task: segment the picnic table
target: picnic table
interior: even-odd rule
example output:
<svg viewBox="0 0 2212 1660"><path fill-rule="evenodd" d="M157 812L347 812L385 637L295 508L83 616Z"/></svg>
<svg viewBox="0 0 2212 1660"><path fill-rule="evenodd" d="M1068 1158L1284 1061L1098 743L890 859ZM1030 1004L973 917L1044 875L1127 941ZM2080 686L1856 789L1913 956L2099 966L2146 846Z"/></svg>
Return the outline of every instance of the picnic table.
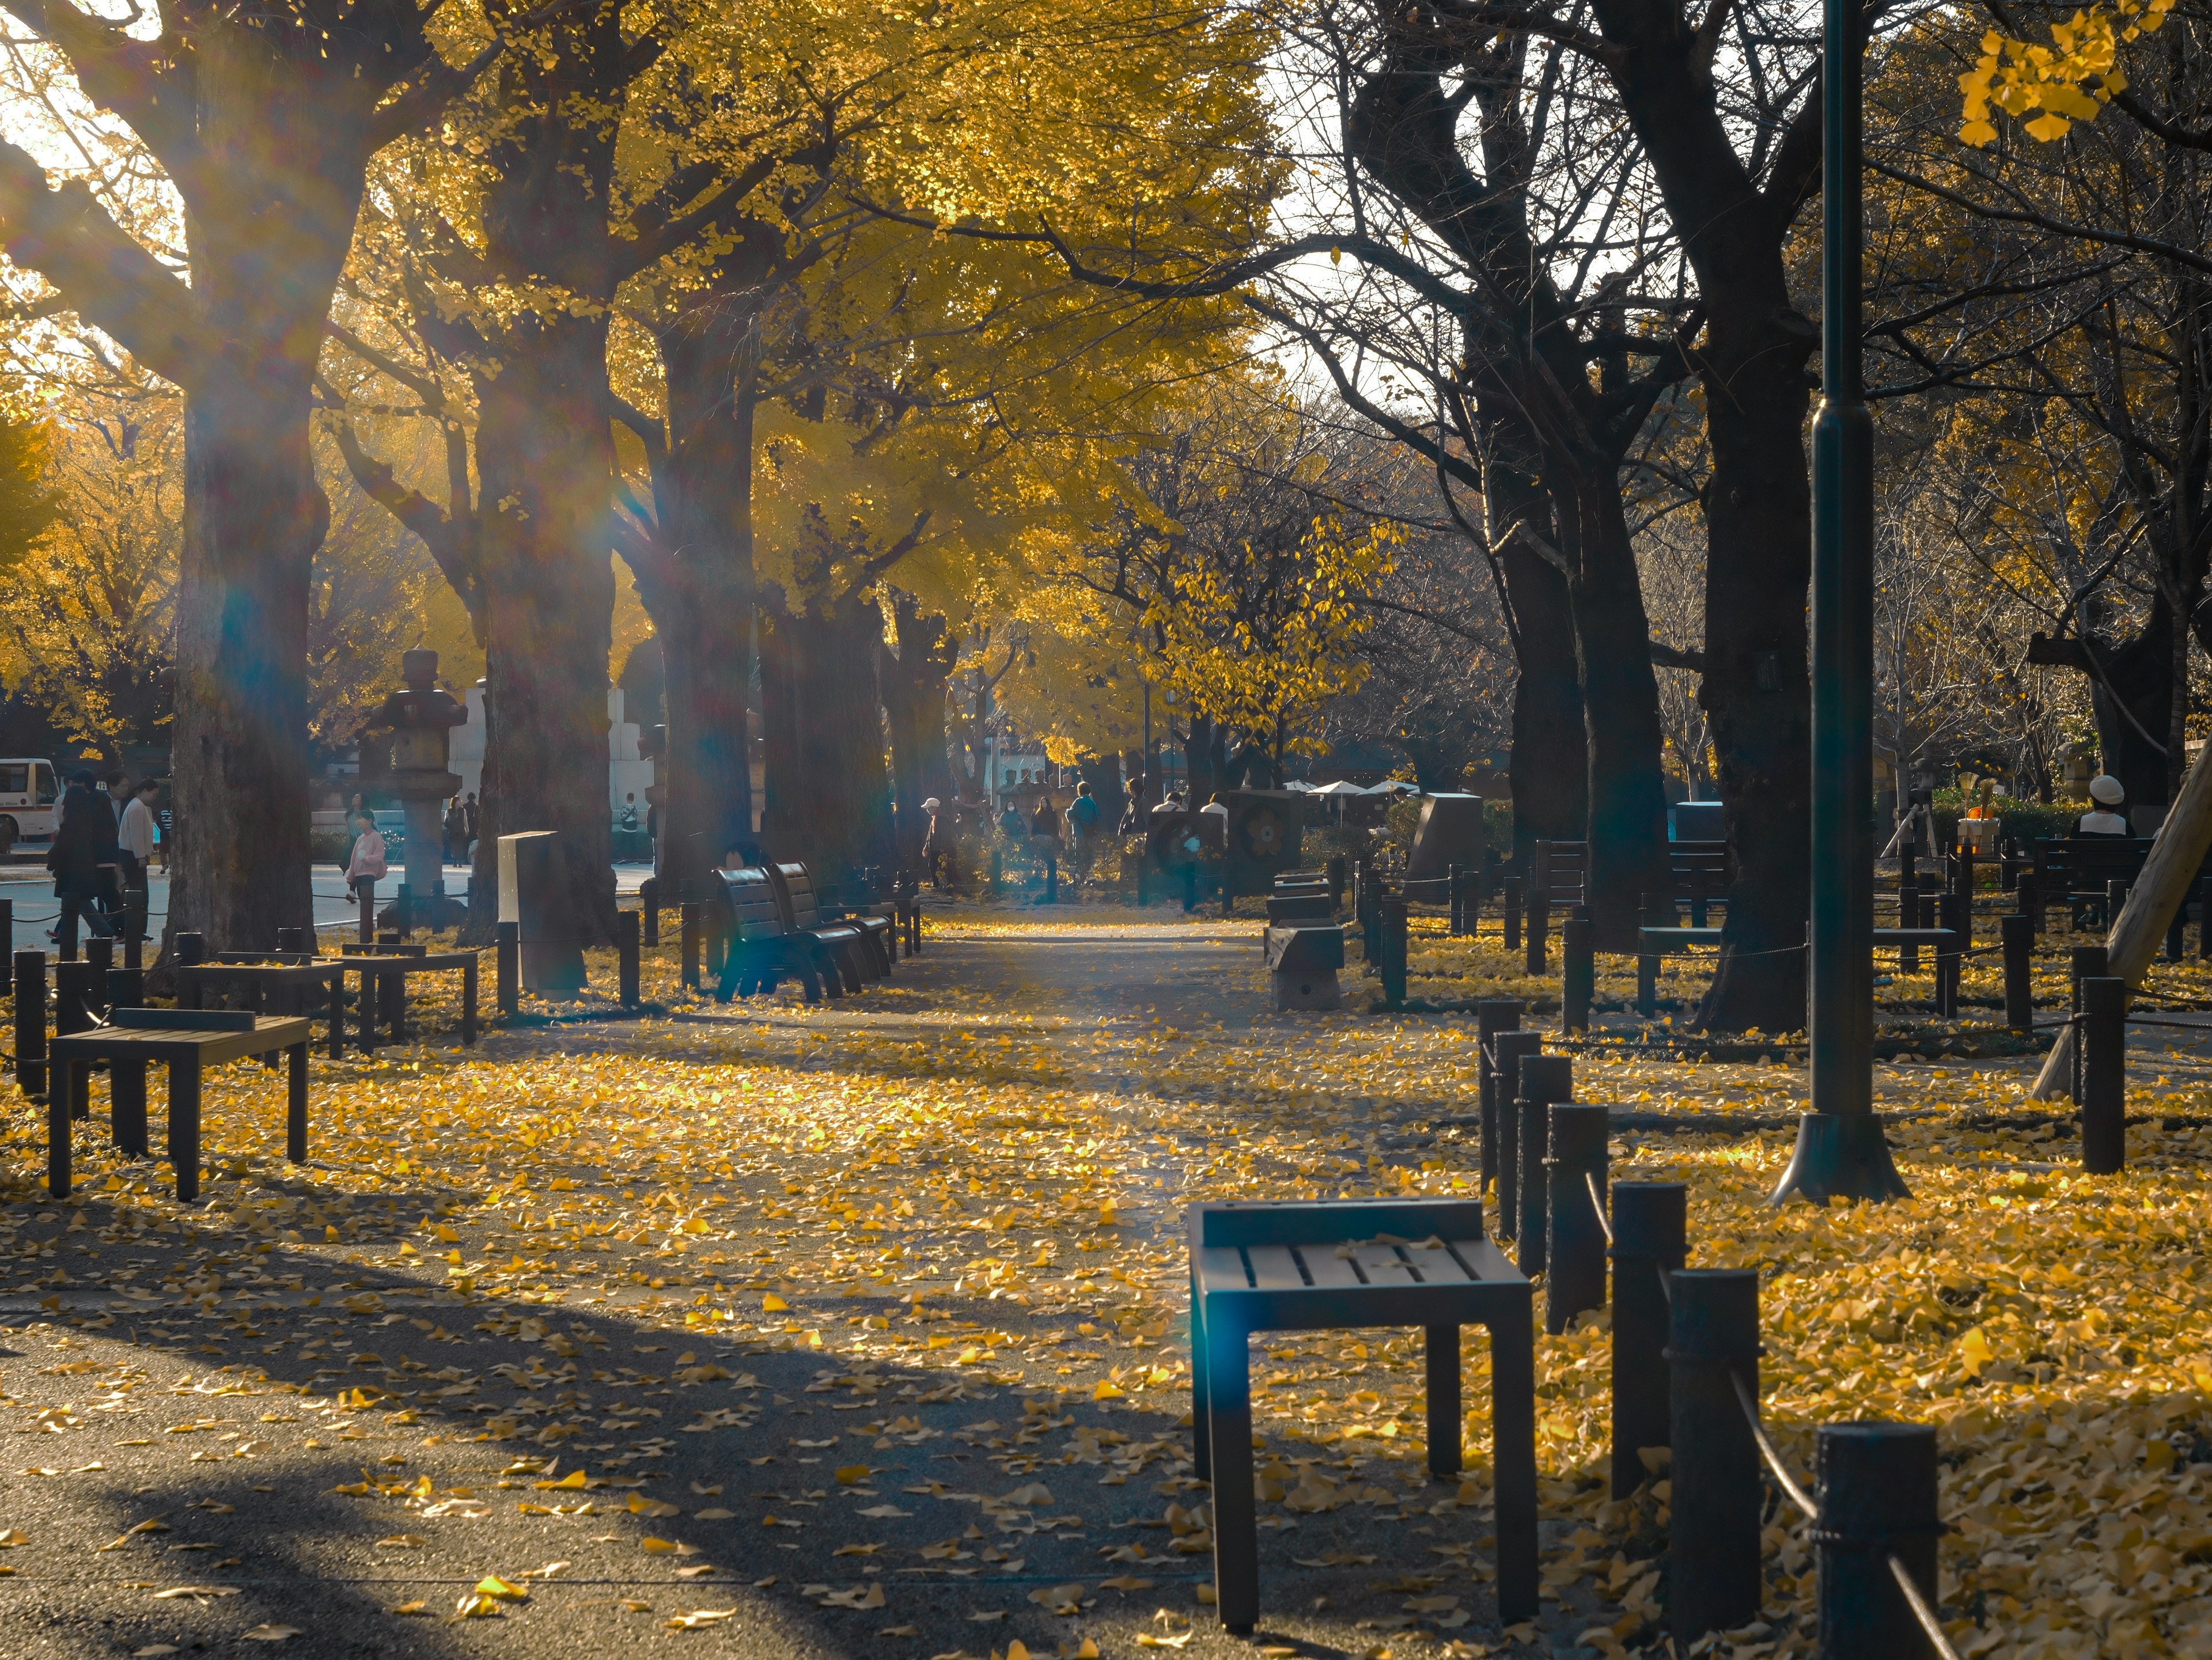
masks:
<svg viewBox="0 0 2212 1660"><path fill-rule="evenodd" d="M349 965L342 958L319 958L309 952L229 952L200 964L179 964L175 970L179 1007L187 1011L198 1011L204 1002L204 988L210 984L236 983L246 986L252 998L251 1013L264 1013L271 989L277 993L278 1013L290 1016L302 1012L299 994L310 986L327 993L328 1053L332 1060L342 1058L344 1037L343 983Z"/></svg>
<svg viewBox="0 0 2212 1660"><path fill-rule="evenodd" d="M1493 1504L1500 1620L1509 1625L1537 1613L1538 1582L1531 1283L1485 1237L1480 1201L1441 1200L1198 1203L1186 1211L1191 1285L1195 1475L1212 1482L1218 1612L1231 1631L1249 1631L1258 1614L1257 1537L1253 1480L1249 1340L1255 1332L1417 1325L1426 1338L1427 1468L1439 1476L1462 1468L1459 1327L1476 1323L1489 1329L1492 1367Z"/></svg>
<svg viewBox="0 0 2212 1660"><path fill-rule="evenodd" d="M149 1157L146 1070L152 1062L165 1062L168 1069L167 1149L181 1202L196 1201L199 1183L201 1077L207 1067L238 1059L287 1054L289 1061L287 1157L295 1163L305 1160L307 1148L307 1050L312 1030L306 1018L263 1016L246 1012L210 1012L117 1008L106 1025L52 1038L49 1052L53 1079L48 1099L48 1189L51 1198L64 1198L71 1191L71 1120L89 1116L90 1073L103 1061L110 1070L111 1132L119 1149L135 1157Z"/></svg>
<svg viewBox="0 0 2212 1660"><path fill-rule="evenodd" d="M366 1053L376 1047L376 1021L381 1017L387 1025L391 1042L405 1041L405 979L411 974L459 971L462 975L462 1041L465 1046L477 1043L480 956L474 951L433 952L422 946L390 943L346 943L338 962L362 976L359 1006L359 1045Z"/></svg>

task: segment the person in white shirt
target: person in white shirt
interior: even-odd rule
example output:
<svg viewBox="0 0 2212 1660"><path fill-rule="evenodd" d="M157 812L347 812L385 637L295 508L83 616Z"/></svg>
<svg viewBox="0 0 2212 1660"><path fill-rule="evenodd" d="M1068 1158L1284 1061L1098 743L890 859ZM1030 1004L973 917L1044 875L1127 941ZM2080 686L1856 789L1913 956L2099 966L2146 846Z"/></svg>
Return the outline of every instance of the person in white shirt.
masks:
<svg viewBox="0 0 2212 1660"><path fill-rule="evenodd" d="M125 875L126 886L136 887L143 885L150 865L156 838L156 825L152 806L160 787L153 780L143 780L123 808L118 831L118 848L126 860Z"/></svg>
<svg viewBox="0 0 2212 1660"><path fill-rule="evenodd" d="M2133 833L2126 819L2116 810L2124 800L2124 787L2116 777L2100 774L2091 781L2088 791L2097 805L2078 819L2077 833L2081 835L2128 836Z"/></svg>

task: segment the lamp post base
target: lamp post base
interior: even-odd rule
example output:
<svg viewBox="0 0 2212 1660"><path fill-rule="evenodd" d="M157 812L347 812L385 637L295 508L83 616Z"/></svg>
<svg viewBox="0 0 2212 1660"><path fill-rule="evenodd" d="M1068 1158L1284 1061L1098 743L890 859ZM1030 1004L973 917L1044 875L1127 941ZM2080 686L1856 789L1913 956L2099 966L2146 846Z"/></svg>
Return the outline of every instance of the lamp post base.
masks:
<svg viewBox="0 0 2212 1660"><path fill-rule="evenodd" d="M1767 1203L1777 1207L1796 1195L1824 1206L1831 1199L1878 1201L1911 1197L1909 1190L1895 1167L1877 1114L1847 1119L1836 1114L1808 1113L1801 1116L1799 1134L1790 1164Z"/></svg>

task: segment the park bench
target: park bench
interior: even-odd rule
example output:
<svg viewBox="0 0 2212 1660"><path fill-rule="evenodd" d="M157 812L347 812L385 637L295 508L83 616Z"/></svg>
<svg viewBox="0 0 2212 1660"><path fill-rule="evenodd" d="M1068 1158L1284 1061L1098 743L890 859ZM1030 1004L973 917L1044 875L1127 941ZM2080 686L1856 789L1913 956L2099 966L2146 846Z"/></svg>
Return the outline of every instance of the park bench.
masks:
<svg viewBox="0 0 2212 1660"><path fill-rule="evenodd" d="M1493 1504L1499 1620L1508 1626L1537 1613L1538 1578L1533 1363L1533 1297L1530 1284L1485 1237L1479 1199L1200 1203L1186 1210L1191 1290L1194 1475L1212 1483L1218 1611L1231 1631L1249 1632L1258 1616L1257 1534L1253 1479L1249 1340L1258 1332L1419 1326L1425 1335L1427 1468L1440 1477L1462 1469L1460 1327L1475 1323L1487 1328L1491 1342Z"/></svg>
<svg viewBox="0 0 2212 1660"><path fill-rule="evenodd" d="M312 1029L305 1018L259 1016L248 1012L205 1012L117 1008L106 1025L52 1038L48 1052L54 1075L48 1102L48 1193L54 1200L68 1197L71 1184L71 1120L89 1116L89 1077L94 1066L105 1062L110 1073L111 1131L118 1148L134 1157L148 1157L146 1068L157 1061L168 1066L167 1147L180 1202L197 1200L200 1161L201 1081L205 1067L232 1060L288 1055L289 1061L287 1157L296 1164L307 1156L307 1051Z"/></svg>
<svg viewBox="0 0 2212 1660"><path fill-rule="evenodd" d="M329 1058L342 1059L345 1036L343 992L345 978L352 965L342 958L319 958L306 952L221 952L210 960L195 964L179 963L174 969L178 1007L189 1012L201 1010L208 986L239 985L245 988L251 1013L264 1013L273 993L276 1013L288 1016L305 1014L303 994L312 988L326 1000Z"/></svg>
<svg viewBox="0 0 2212 1660"><path fill-rule="evenodd" d="M2115 836L2076 836L2040 839L2033 843L2033 866L2019 879L2027 890L2020 896L2021 907L2033 918L2036 933L2043 931L2046 907L2053 902L2070 906L2077 927L2086 909L2104 907L2112 880L2131 884L2137 879L2154 843L2151 839Z"/></svg>
<svg viewBox="0 0 2212 1660"><path fill-rule="evenodd" d="M799 981L806 1002L820 1002L825 981L817 944L788 927L784 909L766 869L750 866L714 871L710 874L720 894L722 914L714 935L721 960L709 960L708 970L718 974L717 997L721 1001L760 992L773 992L781 978L790 977ZM842 973L833 967L826 977L831 997L843 995Z"/></svg>
<svg viewBox="0 0 2212 1660"><path fill-rule="evenodd" d="M897 955L897 915L895 903L878 900L884 909L872 909L862 905L844 905L837 897L838 889L815 886L805 864L777 865L796 900L802 889L812 898L819 926L852 926L863 930L864 976L873 980L889 976ZM878 890L864 873L863 887L872 895Z"/></svg>
<svg viewBox="0 0 2212 1660"><path fill-rule="evenodd" d="M1720 841L1671 841L1667 843L1671 890L1675 901L1690 905L1694 921L1700 926L1708 904L1724 900L1734 875L1726 842ZM1526 892L1530 902L1541 898L1550 909L1567 913L1585 902L1589 845L1583 841L1552 841L1535 843L1534 875Z"/></svg>
<svg viewBox="0 0 2212 1660"><path fill-rule="evenodd" d="M882 978L890 972L884 946L890 926L880 918L867 918L868 926L858 919L830 920L817 903L811 875L804 863L771 863L767 868L788 930L817 941L826 963L834 963L842 973L845 990L858 994L866 980Z"/></svg>
<svg viewBox="0 0 2212 1660"><path fill-rule="evenodd" d="M410 975L459 971L462 976L462 1033L464 1043L472 1045L477 1038L480 973L478 954L476 951L431 952L423 946L390 942L366 945L347 942L339 962L360 973L362 986L359 1000L359 1044L364 1052L373 1052L376 1043L376 1025L380 1018L387 1027L391 1042L405 1041L406 981Z"/></svg>

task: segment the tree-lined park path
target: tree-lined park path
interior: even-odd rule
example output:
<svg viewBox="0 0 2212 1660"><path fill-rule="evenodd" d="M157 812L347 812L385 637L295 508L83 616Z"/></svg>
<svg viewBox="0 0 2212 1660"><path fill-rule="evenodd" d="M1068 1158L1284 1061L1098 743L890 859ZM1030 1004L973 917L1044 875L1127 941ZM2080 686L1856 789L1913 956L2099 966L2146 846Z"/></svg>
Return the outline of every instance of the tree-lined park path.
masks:
<svg viewBox="0 0 2212 1660"><path fill-rule="evenodd" d="M1411 1333L1285 1335L1255 1353L1263 1614L1254 1639L1227 1636L1208 1608L1207 1493L1190 1475L1183 1206L1196 1198L1473 1191L1474 1045L1468 1016L1374 1013L1356 967L1342 1013L1268 1013L1253 921L953 908L934 913L924 953L860 996L809 1008L791 993L725 1006L681 997L668 947L648 958L647 1018L608 1019L602 1002L460 1049L434 1000L423 1040L314 1068L313 1159L282 1160L282 1088L258 1067L227 1068L208 1087L203 1202L179 1207L164 1170L107 1149L101 1084L70 1201L43 1195L43 1111L9 1096L0 1285L0 1612L11 1655L228 1652L249 1638L294 1655L530 1655L634 1646L757 1657L1226 1654L1407 1657L1659 1651L1662 1489L1606 1503L1607 1344L1601 1318L1537 1344L1546 1603L1537 1621L1501 1631L1492 1599L1486 1353L1469 1341L1466 1479L1434 1481L1422 1468L1419 1350ZM2125 1176L2086 1178L2043 1113L2021 1123L2021 1061L1899 1063L1882 1081L1889 1104L1922 1110L1892 1133L1913 1199L1878 1208L1760 1207L1787 1155L1796 1077L1781 1066L1662 1061L1624 1052L1577 1061L1579 1095L1622 1104L1614 1174L1689 1182L1693 1265L1762 1267L1766 1413L1789 1456L1808 1468L1813 1424L1890 1415L1943 1426L1946 1606L1966 1653L2201 1652L2212 1638L2203 1568L2212 1350L2199 1274L2201 1079L2144 1085ZM1771 1529L1766 1619L1719 1652L1809 1653L1810 1544L1785 1518ZM1478 991L1509 980L1492 946L1434 941Z"/></svg>

